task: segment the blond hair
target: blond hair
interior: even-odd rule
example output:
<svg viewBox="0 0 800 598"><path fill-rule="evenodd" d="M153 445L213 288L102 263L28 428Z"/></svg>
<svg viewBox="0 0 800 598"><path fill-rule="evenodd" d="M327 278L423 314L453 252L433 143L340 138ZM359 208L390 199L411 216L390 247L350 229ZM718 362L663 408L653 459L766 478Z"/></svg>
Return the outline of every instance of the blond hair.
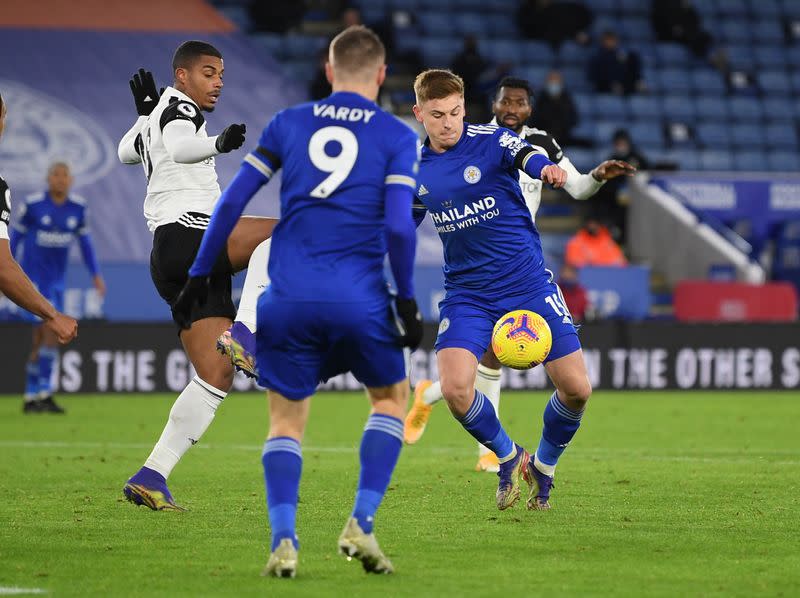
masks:
<svg viewBox="0 0 800 598"><path fill-rule="evenodd" d="M362 25L355 25L349 27L337 35L331 42L329 49L329 58L336 73L345 77L361 74L372 70L379 65L384 64L386 55L385 47L380 39L374 31Z"/></svg>
<svg viewBox="0 0 800 598"><path fill-rule="evenodd" d="M414 81L414 89L417 105L433 99L442 99L455 94L462 96L464 95L464 83L462 78L449 70L441 69L429 69L419 74Z"/></svg>

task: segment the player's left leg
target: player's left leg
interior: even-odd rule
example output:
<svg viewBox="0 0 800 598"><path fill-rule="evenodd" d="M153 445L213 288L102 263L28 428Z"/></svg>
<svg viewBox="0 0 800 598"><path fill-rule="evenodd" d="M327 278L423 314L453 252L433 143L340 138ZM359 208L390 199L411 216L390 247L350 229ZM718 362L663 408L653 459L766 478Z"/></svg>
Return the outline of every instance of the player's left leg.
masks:
<svg viewBox="0 0 800 598"><path fill-rule="evenodd" d="M545 510L550 508L549 497L557 462L579 428L584 411L592 391L585 365L582 351L579 347L575 351L545 363L546 370L556 388L545 408L543 416L544 426L538 447L529 467L535 481L527 503L528 509Z"/></svg>
<svg viewBox="0 0 800 598"><path fill-rule="evenodd" d="M258 298L269 283L267 269L270 247L270 238L277 219L245 216L239 219L227 243L228 259L235 273L247 267L244 284L234 324L217 339L217 350L229 357L234 367L250 377L256 377L255 354L255 338L257 303Z"/></svg>
<svg viewBox="0 0 800 598"><path fill-rule="evenodd" d="M501 381L501 365L490 346L482 357L478 366L475 383L475 388L484 394L494 408L499 419L499 412ZM475 470L493 473L499 472L499 463L497 455L479 442L478 446L479 458Z"/></svg>
<svg viewBox="0 0 800 598"><path fill-rule="evenodd" d="M54 401L52 385L52 375L55 362L58 358L58 340L55 333L46 328L42 327L41 342L41 346L38 352L39 356L38 360L39 380L38 397L39 409L44 412L62 414L66 411Z"/></svg>
<svg viewBox="0 0 800 598"><path fill-rule="evenodd" d="M41 324L35 323L32 330L32 348L26 366L26 381L24 395L23 413L41 413L40 405L38 401L39 381L39 352L42 341L42 333L43 327Z"/></svg>

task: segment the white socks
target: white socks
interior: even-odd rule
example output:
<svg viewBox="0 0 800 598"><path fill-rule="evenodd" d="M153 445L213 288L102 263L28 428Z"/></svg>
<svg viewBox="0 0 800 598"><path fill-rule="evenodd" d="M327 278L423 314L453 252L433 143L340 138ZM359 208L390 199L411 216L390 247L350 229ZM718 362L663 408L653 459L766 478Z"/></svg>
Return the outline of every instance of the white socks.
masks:
<svg viewBox="0 0 800 598"><path fill-rule="evenodd" d="M494 408L495 412L499 419L499 406L501 386L501 370L489 368L479 363L478 366L475 384L475 388L486 396L489 400ZM479 457L491 452L489 449L479 443Z"/></svg>
<svg viewBox="0 0 800 598"><path fill-rule="evenodd" d="M267 268L269 258L271 239L267 239L257 246L250 257L237 313L235 320L243 323L253 334L256 329L256 318L258 298L269 283Z"/></svg>
<svg viewBox="0 0 800 598"><path fill-rule="evenodd" d="M168 421L156 445L144 465L168 478L172 470L188 449L200 439L215 417L216 410L227 394L212 386L196 376L179 395L170 412Z"/></svg>

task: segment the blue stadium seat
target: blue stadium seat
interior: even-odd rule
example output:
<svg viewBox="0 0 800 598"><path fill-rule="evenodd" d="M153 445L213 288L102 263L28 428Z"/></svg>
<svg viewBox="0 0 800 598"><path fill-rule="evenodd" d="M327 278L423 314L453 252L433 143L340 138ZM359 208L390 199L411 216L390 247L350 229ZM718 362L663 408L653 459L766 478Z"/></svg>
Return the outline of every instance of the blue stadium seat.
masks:
<svg viewBox="0 0 800 598"><path fill-rule="evenodd" d="M288 59L314 59L314 64L316 64L316 58L320 51L327 46L329 42L328 38L320 36L312 36L297 34L289 34L284 37L285 54Z"/></svg>
<svg viewBox="0 0 800 598"><path fill-rule="evenodd" d="M618 23L618 29L621 39L626 43L634 42L648 41L653 39L653 31L649 20L644 17L628 17L621 19Z"/></svg>
<svg viewBox="0 0 800 598"><path fill-rule="evenodd" d="M787 16L796 18L800 16L800 3L797 2L797 0L783 0L781 1L783 13Z"/></svg>
<svg viewBox="0 0 800 598"><path fill-rule="evenodd" d="M488 20L481 15L476 13L463 12L454 16L450 16L451 23L454 23L456 31L461 35L483 35L489 32Z"/></svg>
<svg viewBox="0 0 800 598"><path fill-rule="evenodd" d="M622 97L611 94L597 94L594 99L594 113L597 118L608 120L623 120L629 111Z"/></svg>
<svg viewBox="0 0 800 598"><path fill-rule="evenodd" d="M729 100L729 111L732 119L739 121L757 121L763 118L763 108L759 100L755 98L739 97L734 97Z"/></svg>
<svg viewBox="0 0 800 598"><path fill-rule="evenodd" d="M768 147L781 150L795 150L798 146L797 132L795 128L779 124L768 125L762 134Z"/></svg>
<svg viewBox="0 0 800 598"><path fill-rule="evenodd" d="M596 165L594 153L592 150L581 148L570 148L567 154L570 160L580 172L587 172L593 168Z"/></svg>
<svg viewBox="0 0 800 598"><path fill-rule="evenodd" d="M594 138L594 121L588 118L582 116L577 126L572 131L572 135L577 138L588 140L593 142ZM606 140L605 144L607 147L610 143L610 140Z"/></svg>
<svg viewBox="0 0 800 598"><path fill-rule="evenodd" d="M591 49L571 41L567 41L559 48L558 58L561 65L574 65L585 69L585 66L591 53Z"/></svg>
<svg viewBox="0 0 800 598"><path fill-rule="evenodd" d="M422 37L419 41L424 63L426 67L440 67L449 68L455 55L460 51L463 43L461 39L457 38L440 38Z"/></svg>
<svg viewBox="0 0 800 598"><path fill-rule="evenodd" d="M638 14L648 18L650 9L648 4L639 0L617 0L623 14L630 15Z"/></svg>
<svg viewBox="0 0 800 598"><path fill-rule="evenodd" d="M695 93L700 94L712 94L722 95L726 90L726 84L720 73L714 70L702 68L704 69L695 69L691 71L690 76Z"/></svg>
<svg viewBox="0 0 800 598"><path fill-rule="evenodd" d="M800 70L794 70L790 75L791 82L793 90L797 93L800 93Z"/></svg>
<svg viewBox="0 0 800 598"><path fill-rule="evenodd" d="M310 61L303 59L299 60L290 60L284 61L281 65L285 73L292 78L304 82L308 82L312 80L318 67L316 61Z"/></svg>
<svg viewBox="0 0 800 598"><path fill-rule="evenodd" d="M702 96L695 101L695 105L698 121L705 122L727 121L729 116L728 109L728 105L722 98L711 96Z"/></svg>
<svg viewBox="0 0 800 598"><path fill-rule="evenodd" d="M440 12L425 11L419 13L418 17L419 21L426 33L433 35L439 35L443 32L453 30L453 25L452 18L448 13ZM463 45L460 43L455 47L459 48ZM453 53L454 55L457 51L456 49Z"/></svg>
<svg viewBox="0 0 800 598"><path fill-rule="evenodd" d="M767 155L767 163L771 171L790 172L795 172L800 170L800 157L796 152L776 151L777 152L772 152Z"/></svg>
<svg viewBox="0 0 800 598"><path fill-rule="evenodd" d="M484 56L496 62L528 63L520 51L520 46L518 42L506 39L489 39L479 44L479 49Z"/></svg>
<svg viewBox="0 0 800 598"><path fill-rule="evenodd" d="M691 90L691 84L686 70L682 69L665 68L660 71L659 77L660 87L663 92L672 93L687 92Z"/></svg>
<svg viewBox="0 0 800 598"><path fill-rule="evenodd" d="M694 0L692 4L696 9L700 15L702 15L704 19L711 17L712 18L716 15L717 11L717 0Z"/></svg>
<svg viewBox="0 0 800 598"><path fill-rule="evenodd" d="M699 142L706 148L726 148L730 145L731 139L729 126L717 123L699 123L696 128L696 135Z"/></svg>
<svg viewBox="0 0 800 598"><path fill-rule="evenodd" d="M574 93L573 98L582 122L589 118L593 117L594 113L594 95L587 93Z"/></svg>
<svg viewBox="0 0 800 598"><path fill-rule="evenodd" d="M663 114L666 119L693 122L696 117L696 112L695 107L692 101L688 96L682 95L668 95L662 99Z"/></svg>
<svg viewBox="0 0 800 598"><path fill-rule="evenodd" d="M486 8L486 2L483 0L459 0L458 2L460 10L465 11L476 12L480 12Z"/></svg>
<svg viewBox="0 0 800 598"><path fill-rule="evenodd" d="M740 18L747 17L749 12L749 8L745 0L723 0L717 3L717 9L720 14L726 17L735 17Z"/></svg>
<svg viewBox="0 0 800 598"><path fill-rule="evenodd" d="M640 43L632 43L627 46L630 50L637 53L641 61L643 68L648 69L655 69L659 67L659 61L656 49L656 44L652 43L638 42Z"/></svg>
<svg viewBox="0 0 800 598"><path fill-rule="evenodd" d="M725 51L732 67L748 70L754 67L755 63L755 59L751 47L745 44L727 44Z"/></svg>
<svg viewBox="0 0 800 598"><path fill-rule="evenodd" d="M779 20L773 17L772 19L758 21L754 24L752 30L754 39L758 42L779 45L784 42L784 33ZM758 13L763 16L763 13Z"/></svg>
<svg viewBox="0 0 800 598"><path fill-rule="evenodd" d="M701 150L699 153L699 157L700 165L703 170L724 171L733 169L733 161L732 156L728 151L712 150Z"/></svg>
<svg viewBox="0 0 800 598"><path fill-rule="evenodd" d="M767 18L778 19L782 13L782 9L778 1L779 0L749 0L750 9L752 14Z"/></svg>
<svg viewBox="0 0 800 598"><path fill-rule="evenodd" d="M758 82L762 90L769 95L789 95L792 90L792 84L790 79L784 71L765 71L758 74Z"/></svg>
<svg viewBox="0 0 800 598"><path fill-rule="evenodd" d="M517 45L520 61L524 63L534 63L541 66L551 66L555 61L555 57L551 46L544 42L531 40L525 41L516 41Z"/></svg>
<svg viewBox="0 0 800 598"><path fill-rule="evenodd" d="M651 96L643 96L635 95L630 97L629 102L629 109L630 113L634 118L642 120L661 120L663 112L661 104L658 98Z"/></svg>
<svg viewBox="0 0 800 598"><path fill-rule="evenodd" d="M615 131L621 128L625 128L619 121L603 120L598 120L595 122L594 135L593 137L597 146L609 146L613 135Z"/></svg>
<svg viewBox="0 0 800 598"><path fill-rule="evenodd" d="M740 20L724 20L715 26L715 32L718 31L723 39L728 42L737 42L735 43L749 42L752 38L750 25L746 21ZM720 4L727 3L727 1Z"/></svg>
<svg viewBox="0 0 800 598"><path fill-rule="evenodd" d="M785 68L787 61L787 57L783 47L769 45L771 46L757 46L752 49L757 66L764 68Z"/></svg>
<svg viewBox="0 0 800 598"><path fill-rule="evenodd" d="M764 129L759 126L751 124L737 124L730 126L730 134L732 145L741 149L746 149L750 148L755 149L765 146L765 138Z"/></svg>
<svg viewBox="0 0 800 598"><path fill-rule="evenodd" d="M789 65L796 68L800 67L800 45L795 46L784 47L785 56Z"/></svg>
<svg viewBox="0 0 800 598"><path fill-rule="evenodd" d="M285 59L285 53L284 49L283 36L279 34L269 33L256 33L249 36L250 41L260 50L277 60Z"/></svg>
<svg viewBox="0 0 800 598"><path fill-rule="evenodd" d="M584 4L596 14L603 14L616 13L620 7L618 0L584 0L583 4Z"/></svg>
<svg viewBox="0 0 800 598"><path fill-rule="evenodd" d="M656 54L661 65L668 68L684 67L690 62L690 55L688 50L683 44L663 42L656 45Z"/></svg>
<svg viewBox="0 0 800 598"><path fill-rule="evenodd" d="M584 67L565 67L560 70L567 88L574 93L588 93L592 91L592 87L586 75ZM542 81L537 82L531 82L538 86L542 85Z"/></svg>
<svg viewBox="0 0 800 598"><path fill-rule="evenodd" d="M662 153L659 157L662 161L668 161L677 165L680 170L688 170L692 171L700 169L698 151L693 149L670 149Z"/></svg>
<svg viewBox="0 0 800 598"><path fill-rule="evenodd" d="M735 169L741 171L755 171L764 170L767 168L764 151L759 151L744 150L742 151L736 151L733 156Z"/></svg>
<svg viewBox="0 0 800 598"><path fill-rule="evenodd" d="M512 14L498 13L492 13L490 18L487 18L490 33L495 37L508 38L517 38L519 35L519 27L515 18Z"/></svg>
<svg viewBox="0 0 800 598"><path fill-rule="evenodd" d="M220 6L216 9L220 12L242 31L246 32L252 29L252 25L249 14L249 10L246 6L232 5L227 5L223 6Z"/></svg>
<svg viewBox="0 0 800 598"><path fill-rule="evenodd" d="M660 121L653 121L651 122L637 122L630 124L627 128L633 142L637 145L663 146L664 142L664 138L662 126Z"/></svg>
<svg viewBox="0 0 800 598"><path fill-rule="evenodd" d="M791 121L800 116L800 107L795 99L787 97L768 97L762 100L762 105L764 109L766 119L770 121Z"/></svg>
<svg viewBox="0 0 800 598"><path fill-rule="evenodd" d="M548 66L534 65L515 68L514 73L519 75L521 78L525 79L533 86L534 90L538 90L543 84L550 69Z"/></svg>

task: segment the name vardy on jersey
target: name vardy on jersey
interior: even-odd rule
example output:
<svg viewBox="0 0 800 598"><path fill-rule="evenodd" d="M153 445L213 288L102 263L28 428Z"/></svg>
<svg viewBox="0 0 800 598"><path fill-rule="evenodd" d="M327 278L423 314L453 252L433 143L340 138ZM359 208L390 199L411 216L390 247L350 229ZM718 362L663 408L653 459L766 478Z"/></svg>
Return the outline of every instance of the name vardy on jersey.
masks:
<svg viewBox="0 0 800 598"><path fill-rule="evenodd" d="M463 206L462 208L454 207L437 212L431 211L430 214L436 229L437 233L446 233L468 228L499 216L499 209L495 208L496 200L492 197L487 197L478 201L472 202Z"/></svg>
<svg viewBox="0 0 800 598"><path fill-rule="evenodd" d="M363 120L367 125L376 112L373 110L367 110L359 108L353 108L341 106L337 106L326 104L314 104L313 111L315 117L328 118L342 121L357 122Z"/></svg>

